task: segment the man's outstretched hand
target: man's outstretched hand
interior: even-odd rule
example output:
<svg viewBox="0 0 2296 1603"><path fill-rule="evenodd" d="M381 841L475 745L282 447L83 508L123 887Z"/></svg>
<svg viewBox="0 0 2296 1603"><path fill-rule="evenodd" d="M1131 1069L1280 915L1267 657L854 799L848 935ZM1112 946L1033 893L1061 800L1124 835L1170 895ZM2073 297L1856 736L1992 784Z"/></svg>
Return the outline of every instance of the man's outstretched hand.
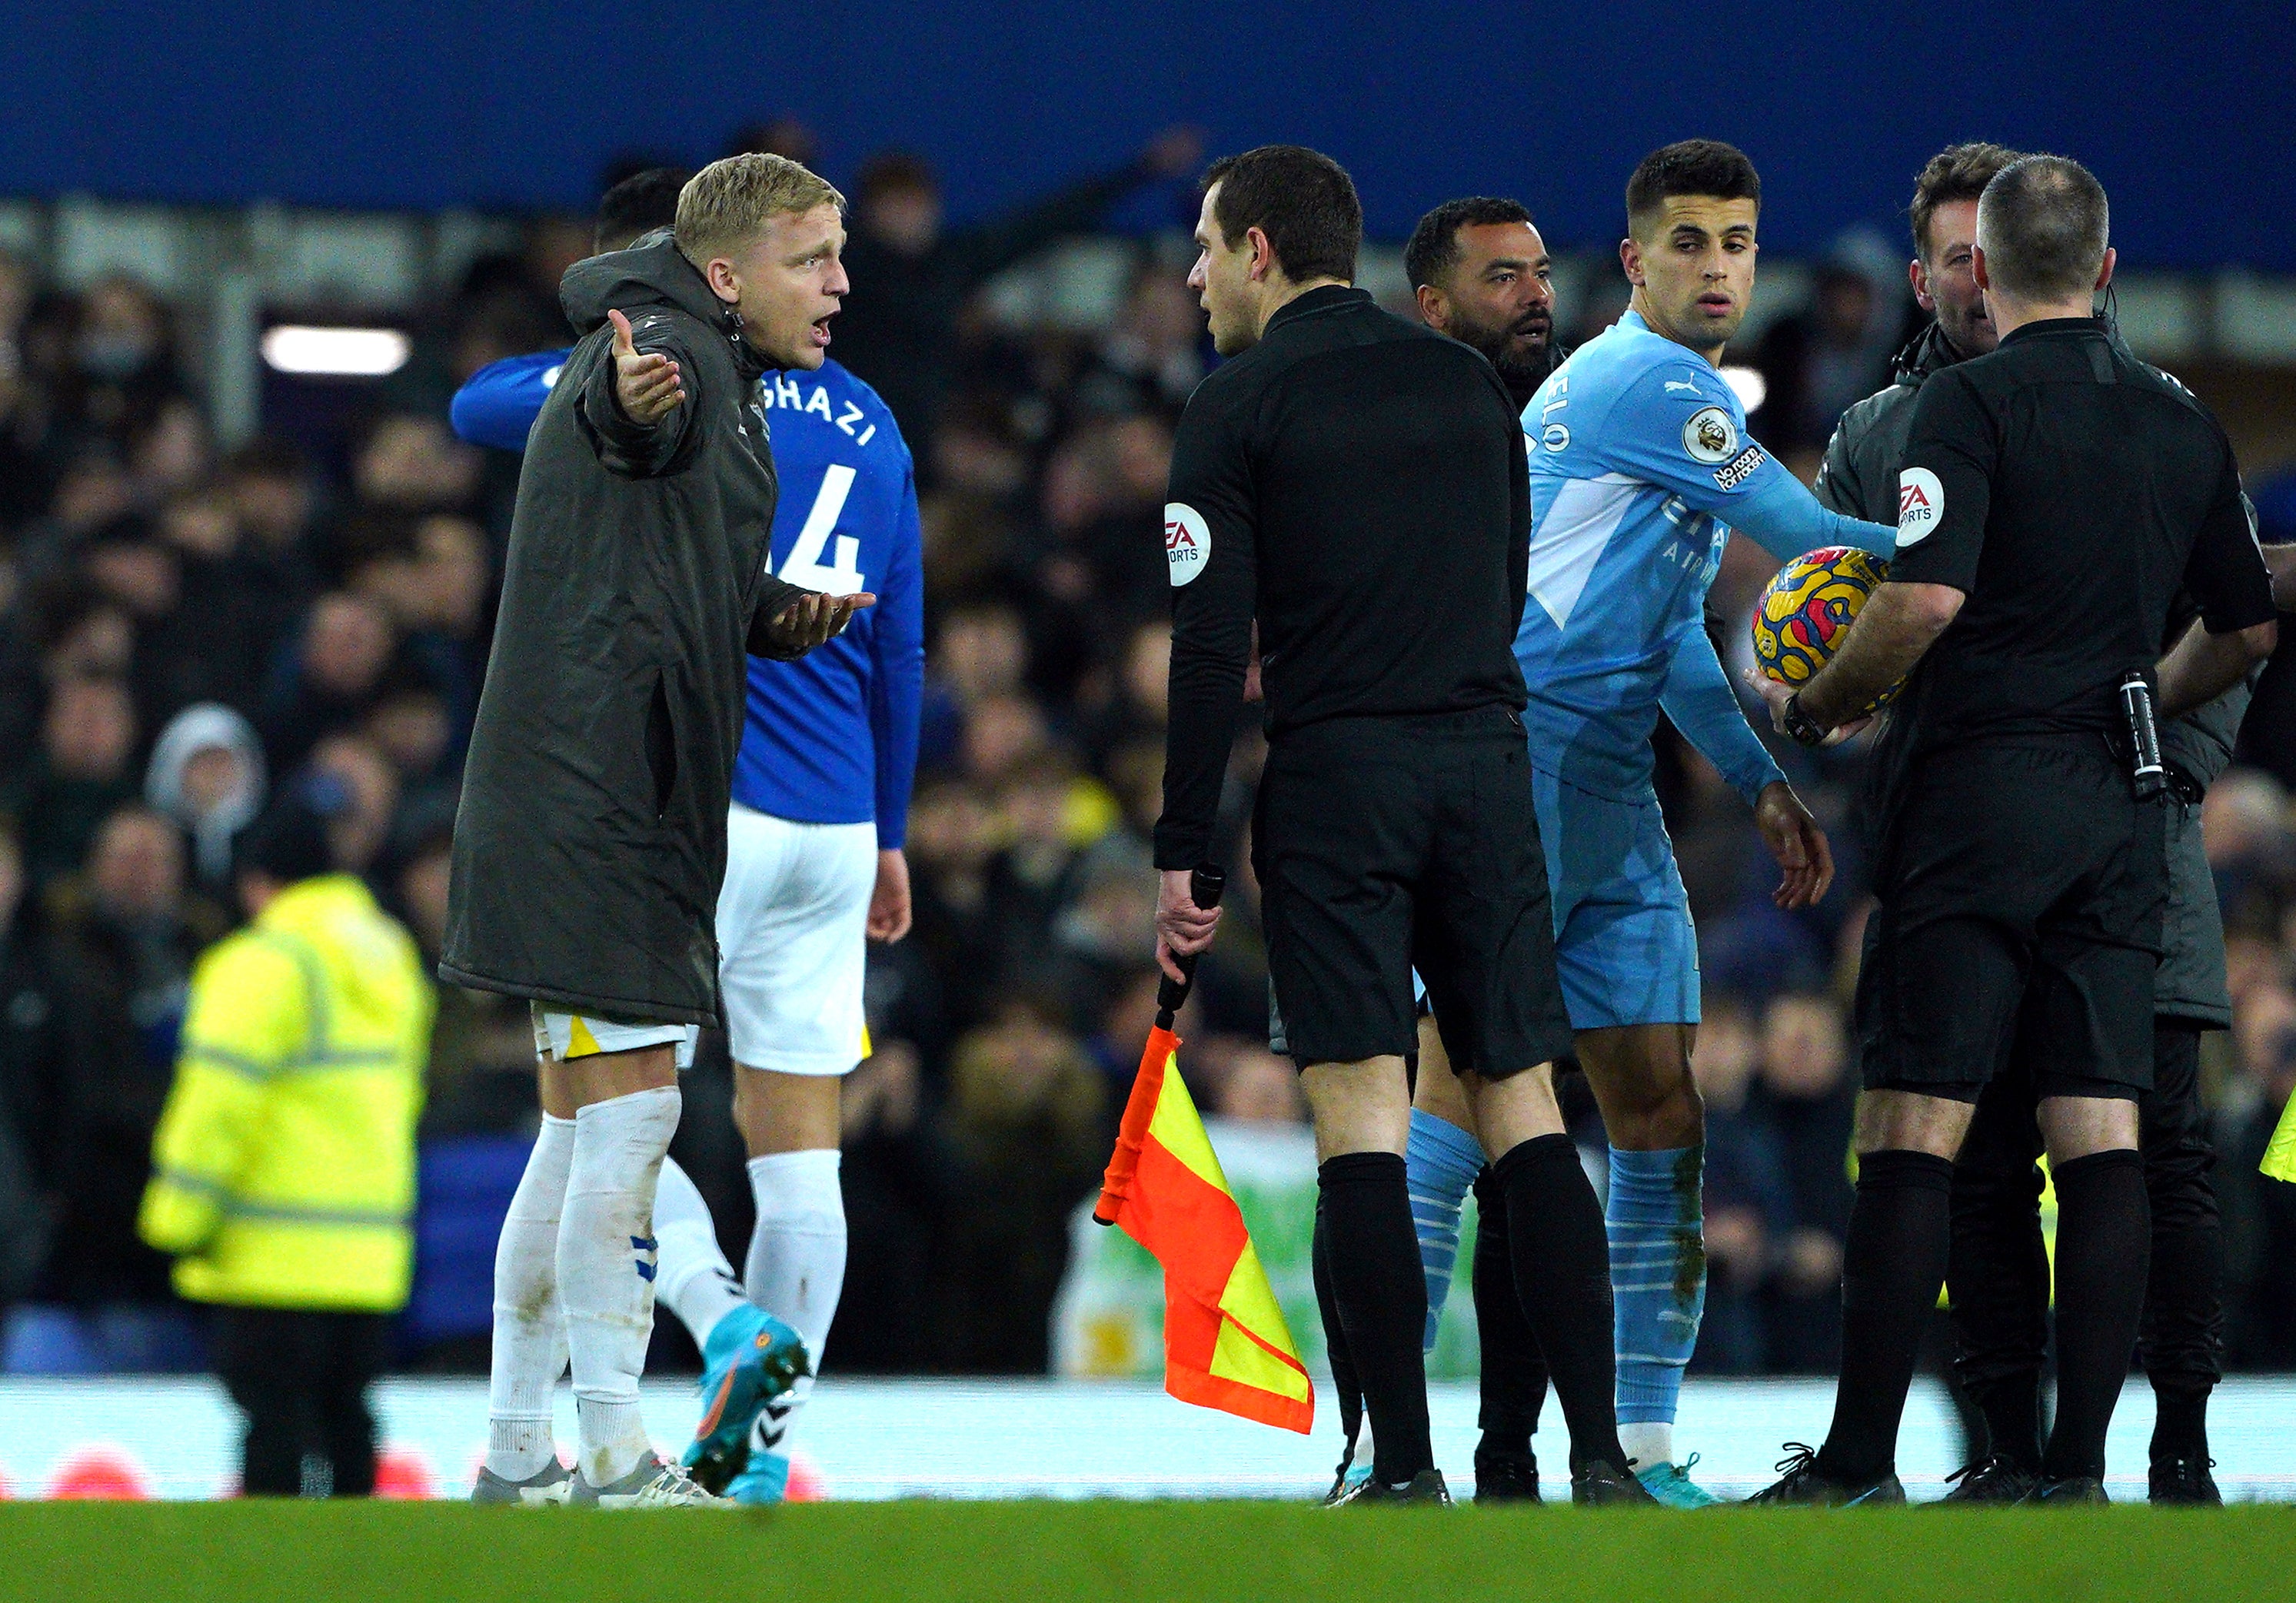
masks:
<svg viewBox="0 0 2296 1603"><path fill-rule="evenodd" d="M776 650L794 656L807 652L840 634L855 612L874 604L877 598L868 592L835 597L809 592L798 595L774 616L767 626L766 634Z"/></svg>
<svg viewBox="0 0 2296 1603"><path fill-rule="evenodd" d="M614 329L612 354L616 365L615 397L623 413L634 423L649 428L667 418L685 399L678 364L672 358L659 352L641 353L634 346L632 324L619 309L609 309L609 318Z"/></svg>
<svg viewBox="0 0 2296 1603"><path fill-rule="evenodd" d="M1826 836L1788 784L1782 781L1770 782L1761 792L1754 810L1756 825L1784 871L1781 883L1772 896L1775 904L1789 911L1814 905L1824 897L1833 882L1834 869Z"/></svg>

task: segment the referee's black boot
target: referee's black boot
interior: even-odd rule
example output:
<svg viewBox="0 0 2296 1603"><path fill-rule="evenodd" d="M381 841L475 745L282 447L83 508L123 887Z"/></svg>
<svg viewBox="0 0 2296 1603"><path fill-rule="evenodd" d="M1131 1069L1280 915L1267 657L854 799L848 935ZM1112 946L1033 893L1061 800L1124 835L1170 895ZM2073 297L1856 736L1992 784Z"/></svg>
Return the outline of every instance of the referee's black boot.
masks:
<svg viewBox="0 0 2296 1603"><path fill-rule="evenodd" d="M1479 1447L1473 1460L1476 1482L1473 1501L1477 1505L1541 1502L1536 1459L1531 1453Z"/></svg>
<svg viewBox="0 0 2296 1603"><path fill-rule="evenodd" d="M2149 1501L2155 1505L2222 1507L2223 1499L2210 1472L2215 1460L2203 1458L2168 1458L2153 1460L2150 1470Z"/></svg>
<svg viewBox="0 0 2296 1603"><path fill-rule="evenodd" d="M2021 1501L2025 1505L2066 1506L2110 1503L2110 1500L2099 1477L2087 1476L2044 1476L2038 1478Z"/></svg>
<svg viewBox="0 0 2296 1603"><path fill-rule="evenodd" d="M1419 1472L1408 1483L1385 1484L1372 1476L1344 1485L1325 1500L1324 1506L1333 1508L1363 1505L1422 1505L1448 1508L1454 1505L1440 1471L1432 1468Z"/></svg>
<svg viewBox="0 0 2296 1603"><path fill-rule="evenodd" d="M1607 1461L1596 1460L1574 1468L1571 1478L1571 1501L1575 1506L1637 1505L1658 1506L1655 1499L1633 1474Z"/></svg>
<svg viewBox="0 0 2296 1603"><path fill-rule="evenodd" d="M1817 1468L1818 1451L1802 1444L1789 1443L1787 1456L1776 1464L1783 1478L1745 1500L1749 1504L1783 1506L1866 1507L1904 1504L1907 1501L1904 1487L1893 1469L1878 1478L1860 1483L1844 1482L1823 1474Z"/></svg>
<svg viewBox="0 0 2296 1603"><path fill-rule="evenodd" d="M1948 1477L1954 1486L1932 1507L1981 1504L2013 1504L2021 1501L2031 1491L2038 1477L2034 1471L2020 1467L2005 1457L1997 1454L1964 1467Z"/></svg>

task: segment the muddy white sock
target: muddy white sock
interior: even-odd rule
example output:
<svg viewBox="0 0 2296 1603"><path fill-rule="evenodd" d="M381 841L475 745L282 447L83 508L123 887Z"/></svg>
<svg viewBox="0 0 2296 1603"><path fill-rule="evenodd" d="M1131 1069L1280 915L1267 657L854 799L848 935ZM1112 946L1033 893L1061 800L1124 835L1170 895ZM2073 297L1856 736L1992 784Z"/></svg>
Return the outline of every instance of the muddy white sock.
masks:
<svg viewBox="0 0 2296 1603"><path fill-rule="evenodd" d="M562 1210L575 1141L575 1121L545 1116L499 1234L495 1268L487 1468L509 1480L527 1480L555 1460L552 1419L552 1394L568 1361L565 1326L557 1295L556 1256Z"/></svg>
<svg viewBox="0 0 2296 1603"><path fill-rule="evenodd" d="M750 1301L797 1329L817 1371L841 1293L848 1253L848 1229L841 1198L840 1151L833 1149L799 1150L752 1158L748 1165L758 1215L746 1259L744 1280ZM768 1406L764 1430L765 1445L775 1452L787 1452L787 1431L814 1384L809 1376Z"/></svg>
<svg viewBox="0 0 2296 1603"><path fill-rule="evenodd" d="M652 1223L659 1173L679 1118L681 1093L672 1086L644 1090L580 1108L558 1240L557 1268L578 1411L580 1470L593 1486L603 1486L629 1473L650 1446L640 1414L638 1387L652 1324L657 1245Z"/></svg>

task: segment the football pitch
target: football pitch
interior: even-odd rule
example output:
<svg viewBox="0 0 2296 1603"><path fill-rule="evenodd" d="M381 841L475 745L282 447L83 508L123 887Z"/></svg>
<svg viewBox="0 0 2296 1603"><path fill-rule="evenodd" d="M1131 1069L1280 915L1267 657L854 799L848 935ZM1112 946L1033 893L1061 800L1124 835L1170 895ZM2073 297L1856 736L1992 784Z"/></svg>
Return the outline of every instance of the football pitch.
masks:
<svg viewBox="0 0 2296 1603"><path fill-rule="evenodd" d="M1545 1509L1329 1511L1295 1502L963 1502L919 1501L723 1512L599 1513L400 1503L21 1504L0 1507L0 1596L86 1603L226 1599L237 1603L357 1603L368 1599L762 1598L783 1603L823 1599L1172 1599L1175 1603L1390 1597L1456 1602L1497 1599L2267 1599L2296 1597L2296 1512L2268 1505L2173 1513L2151 1509L1616 1512Z"/></svg>

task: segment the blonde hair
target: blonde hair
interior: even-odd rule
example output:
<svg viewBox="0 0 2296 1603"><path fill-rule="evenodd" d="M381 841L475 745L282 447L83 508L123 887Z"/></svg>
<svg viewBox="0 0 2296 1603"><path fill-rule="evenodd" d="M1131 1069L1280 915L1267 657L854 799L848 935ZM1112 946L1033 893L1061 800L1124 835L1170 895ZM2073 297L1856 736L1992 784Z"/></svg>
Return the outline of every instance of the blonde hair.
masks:
<svg viewBox="0 0 2296 1603"><path fill-rule="evenodd" d="M799 162L774 154L745 153L719 159L705 167L682 187L676 207L673 238L687 258L700 265L752 238L774 216L805 213L826 203L845 210L845 198L832 185Z"/></svg>

